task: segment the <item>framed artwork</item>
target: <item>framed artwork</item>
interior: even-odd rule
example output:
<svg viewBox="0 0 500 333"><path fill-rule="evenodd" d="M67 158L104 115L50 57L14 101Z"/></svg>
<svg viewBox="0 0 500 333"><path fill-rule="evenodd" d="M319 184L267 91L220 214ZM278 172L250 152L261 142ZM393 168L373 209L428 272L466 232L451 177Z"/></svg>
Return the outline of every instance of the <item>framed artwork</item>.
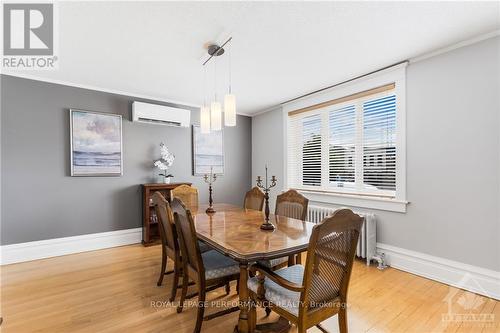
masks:
<svg viewBox="0 0 500 333"><path fill-rule="evenodd" d="M121 176L123 172L122 139L122 116L120 115L88 111L82 110L70 109L70 142L71 176Z"/></svg>
<svg viewBox="0 0 500 333"><path fill-rule="evenodd" d="M220 175L224 174L224 164L225 159L223 137L223 130L217 131L212 131L207 134L201 133L201 128L193 124L193 175L198 176L210 173L212 167L213 173Z"/></svg>

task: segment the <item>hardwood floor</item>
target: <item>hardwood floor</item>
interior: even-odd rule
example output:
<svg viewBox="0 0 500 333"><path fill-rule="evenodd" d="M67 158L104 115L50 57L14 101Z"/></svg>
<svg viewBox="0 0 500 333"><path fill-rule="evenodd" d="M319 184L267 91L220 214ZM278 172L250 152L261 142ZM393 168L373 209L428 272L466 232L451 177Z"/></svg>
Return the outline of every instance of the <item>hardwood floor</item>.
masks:
<svg viewBox="0 0 500 333"><path fill-rule="evenodd" d="M0 330L5 333L42 332L165 332L191 333L193 328L196 309L192 306L177 315L175 308L167 304L171 276L166 276L162 287L156 286L160 265L161 250L159 246L146 247L133 245L5 266L1 267L1 312L4 320ZM500 332L500 302L391 268L381 271L357 261L354 266L349 295L348 319L350 332L485 332ZM203 323L202 332L232 332L239 313L232 314ZM493 322L456 321L448 323L441 319L450 311L445 300L447 295L453 295L450 308L453 315L468 315L469 321L474 315L493 316ZM230 296L226 297L223 288L209 293L208 300L218 302L237 302L234 284ZM338 332L337 318L333 317L322 325L331 332ZM258 309L258 323L264 322L264 310ZM276 315L272 314L268 320L277 320ZM308 332L320 332L315 327ZM214 310L209 308L207 314Z"/></svg>

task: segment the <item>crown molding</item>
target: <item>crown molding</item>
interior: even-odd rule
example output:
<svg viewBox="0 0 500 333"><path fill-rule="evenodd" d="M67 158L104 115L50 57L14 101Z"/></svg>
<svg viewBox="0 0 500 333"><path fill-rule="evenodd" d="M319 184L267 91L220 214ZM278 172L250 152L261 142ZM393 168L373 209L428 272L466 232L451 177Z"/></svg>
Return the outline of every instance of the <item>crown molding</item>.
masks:
<svg viewBox="0 0 500 333"><path fill-rule="evenodd" d="M412 58L410 58L410 64L440 55L460 48L475 44L488 39L500 36L500 29L498 29L463 41L435 50L428 52L422 54Z"/></svg>
<svg viewBox="0 0 500 333"><path fill-rule="evenodd" d="M61 80L45 78L30 74L18 73L14 73L11 72L7 73L2 73L2 75L26 79L43 82L60 85L84 89L113 94L127 96L134 98L144 99L157 101L167 103L180 105L194 108L198 108L201 106L199 104L195 104L182 101L173 100L162 97L150 95L140 94L128 91L119 90L111 89L90 85L84 84L80 84L73 82Z"/></svg>
<svg viewBox="0 0 500 333"><path fill-rule="evenodd" d="M126 96L133 98L143 99L172 104L194 108L200 108L202 105L180 101L168 99L161 97L150 95L139 94L131 92L113 89L109 89L91 85L80 84L72 82L67 81L44 78L29 74L15 74L10 72L8 73L0 73L2 75L26 79L43 82L77 88L113 94L119 95ZM243 116L252 117L251 114L241 112L237 112L237 114Z"/></svg>

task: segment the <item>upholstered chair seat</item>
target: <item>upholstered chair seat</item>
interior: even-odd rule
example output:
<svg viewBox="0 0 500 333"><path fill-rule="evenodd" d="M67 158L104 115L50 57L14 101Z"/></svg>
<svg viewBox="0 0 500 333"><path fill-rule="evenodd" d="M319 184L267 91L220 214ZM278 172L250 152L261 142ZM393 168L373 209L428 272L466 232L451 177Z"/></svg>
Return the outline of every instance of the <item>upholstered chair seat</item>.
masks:
<svg viewBox="0 0 500 333"><path fill-rule="evenodd" d="M300 292L292 291L281 286L269 279L264 280L265 299L281 307L293 315L298 316L298 306L300 299ZM303 284L304 266L298 264L273 271L286 280L300 285ZM320 276L315 276L315 282L320 290L325 290L332 289L332 283ZM248 287L252 292L257 293L259 284L257 277L253 277L248 280ZM321 305L321 300L308 305L310 310L315 309L315 305ZM324 299L323 302L332 302L328 299ZM340 291L337 287L337 293Z"/></svg>
<svg viewBox="0 0 500 333"><path fill-rule="evenodd" d="M268 279L264 279L265 299L279 306L293 315L298 316L298 305L300 301L300 292L291 291ZM298 264L288 267L287 267L274 271L276 274L289 281L301 285L303 281L304 271L304 266ZM253 277L249 279L247 284L249 289L256 294L258 293L259 282L257 277Z"/></svg>
<svg viewBox="0 0 500 333"><path fill-rule="evenodd" d="M225 256L214 250L202 253L202 258L205 269L205 275L206 279L212 279L230 276L235 274L239 274L239 266L237 262L226 256Z"/></svg>
<svg viewBox="0 0 500 333"><path fill-rule="evenodd" d="M258 261L258 263L264 266L271 268L287 263L288 263L289 259L288 257L283 257L281 258L277 258L275 259Z"/></svg>
<svg viewBox="0 0 500 333"><path fill-rule="evenodd" d="M198 241L198 245L200 249L201 254L202 253L213 250L214 249L207 244L201 241Z"/></svg>

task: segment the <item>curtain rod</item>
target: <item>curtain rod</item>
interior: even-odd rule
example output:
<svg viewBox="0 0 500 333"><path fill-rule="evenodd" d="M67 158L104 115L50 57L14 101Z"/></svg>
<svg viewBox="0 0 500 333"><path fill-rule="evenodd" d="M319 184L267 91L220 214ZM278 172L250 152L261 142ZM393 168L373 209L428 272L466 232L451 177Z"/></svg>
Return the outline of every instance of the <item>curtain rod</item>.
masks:
<svg viewBox="0 0 500 333"><path fill-rule="evenodd" d="M373 74L387 69L404 63L409 63L409 60L405 60L373 71L353 78L334 84L306 94L291 99L280 103L277 105L282 105L302 98L321 92L335 87L344 84Z"/></svg>

